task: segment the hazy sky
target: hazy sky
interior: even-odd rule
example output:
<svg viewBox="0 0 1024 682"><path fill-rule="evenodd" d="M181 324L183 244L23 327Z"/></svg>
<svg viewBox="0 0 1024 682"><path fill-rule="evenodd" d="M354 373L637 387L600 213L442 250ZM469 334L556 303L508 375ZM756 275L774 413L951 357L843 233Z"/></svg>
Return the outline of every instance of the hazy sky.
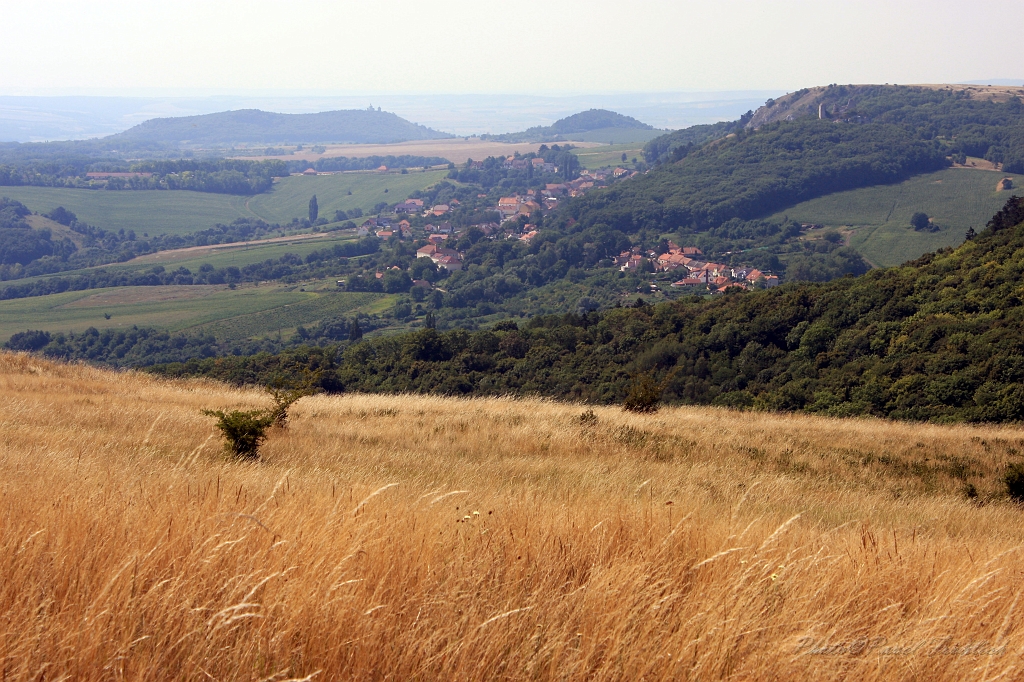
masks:
<svg viewBox="0 0 1024 682"><path fill-rule="evenodd" d="M196 94L220 92L419 93L575 93L747 89L791 89L827 83L925 83L1024 77L1016 52L1024 23L1024 1L934 0L500 0L198 0L0 0L0 23L4 27L0 63L0 94Z"/></svg>

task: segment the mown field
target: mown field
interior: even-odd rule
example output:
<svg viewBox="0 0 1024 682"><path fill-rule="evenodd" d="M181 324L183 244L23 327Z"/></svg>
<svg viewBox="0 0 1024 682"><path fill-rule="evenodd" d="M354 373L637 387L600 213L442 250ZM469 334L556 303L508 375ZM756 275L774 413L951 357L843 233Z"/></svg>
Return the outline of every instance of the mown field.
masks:
<svg viewBox="0 0 1024 682"><path fill-rule="evenodd" d="M229 245L218 245L214 247L192 247L158 252L139 257L123 263L114 263L76 270L72 270L16 280L11 283L28 283L52 277L69 277L100 269L110 272L146 271L158 265L173 270L183 266L194 272L203 264L210 264L218 268L231 266L240 267L274 258L279 258L287 253L304 257L313 251L357 239L350 231L337 231L328 233L311 235L302 233L291 237L251 243L241 242Z"/></svg>
<svg viewBox="0 0 1024 682"><path fill-rule="evenodd" d="M377 203L386 202L392 204L402 201L412 192L423 189L437 183L446 176L447 170L434 171L411 171L407 174L347 173L328 176L290 177L278 181L270 192L252 197L247 204L247 211L271 223L287 223L294 217L305 217L308 212L308 204L312 194L317 196L320 215L331 220L336 210L348 210L359 208L366 212L371 210Z"/></svg>
<svg viewBox="0 0 1024 682"><path fill-rule="evenodd" d="M115 191L16 186L0 187L0 196L5 196L21 202L34 212L47 213L61 205L86 223L108 230L134 230L138 235L185 234L209 228L218 223L227 224L239 217L256 217L245 210L246 197L187 191Z"/></svg>
<svg viewBox="0 0 1024 682"><path fill-rule="evenodd" d="M572 153L576 155L580 162L581 167L588 169L597 169L610 166L615 167L624 165L621 159L623 153L627 154L627 165L631 167L633 158L642 159L643 143L631 143L629 144L619 144L596 147L573 149Z"/></svg>
<svg viewBox="0 0 1024 682"><path fill-rule="evenodd" d="M202 381L172 382L0 353L0 486L4 500L0 541L0 668L5 679L273 679L790 680L797 679L918 680L1015 679L1020 676L1024 628L1019 617L1022 509L1002 494L1001 474L1024 453L1024 430L1012 427L954 427L683 408L648 415L530 400L348 395L306 397L293 406L287 429L273 429L259 462L234 462L223 455L213 421L200 410L268 407L267 395Z"/></svg>
<svg viewBox="0 0 1024 682"><path fill-rule="evenodd" d="M1004 177L1013 177L1015 188L1024 183L1024 176L966 169L949 169L919 176L899 184L873 187L838 193L801 203L777 214L776 218L787 217L801 222L822 224L828 227L852 227L849 243L874 265L881 267L897 265L942 247L959 245L963 241L965 232L972 226L979 231L1013 194L1021 194L1019 190L996 192L996 185ZM918 211L928 214L939 228L938 232L914 231L910 226L911 216Z"/></svg>
<svg viewBox="0 0 1024 682"><path fill-rule="evenodd" d="M175 331L191 330L211 333L220 341L229 341L280 333L289 334L299 325L310 325L322 319L350 313L363 308L377 312L381 298L391 302L393 297L377 294L329 291L330 283L324 282L301 287L294 285L244 285L232 290L223 285L156 286L99 289L4 301L0 301L0 344L13 334L30 329L54 332L82 331L90 327L101 329L127 328L135 325Z"/></svg>
<svg viewBox="0 0 1024 682"><path fill-rule="evenodd" d="M307 217L310 197L316 193L321 216L331 219L336 209L369 211L379 202L397 203L416 190L426 188L443 178L447 170L398 174L354 173L329 176L293 177L280 179L270 192L252 197L185 191L116 191L31 187L1 187L0 195L20 201L33 211L44 214L61 205L89 224L109 230L133 230L138 234L185 234L209 228L218 223L227 224L238 218L261 218L272 223L286 223L297 217Z"/></svg>
<svg viewBox="0 0 1024 682"><path fill-rule="evenodd" d="M666 130L655 130L620 128L604 128L575 134L565 135L566 139L615 145L622 144L632 144L641 146L650 140L665 134Z"/></svg>

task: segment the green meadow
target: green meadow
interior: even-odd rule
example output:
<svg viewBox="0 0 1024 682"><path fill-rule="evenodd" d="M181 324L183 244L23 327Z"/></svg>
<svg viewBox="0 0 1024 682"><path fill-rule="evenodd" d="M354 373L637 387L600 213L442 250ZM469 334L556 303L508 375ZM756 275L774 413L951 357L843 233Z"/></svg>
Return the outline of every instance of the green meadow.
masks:
<svg viewBox="0 0 1024 682"><path fill-rule="evenodd" d="M332 219L335 212L340 209L347 211L358 208L366 212L382 201L391 204L400 202L413 192L434 185L447 175L447 170L429 171L411 171L407 174L345 173L327 176L294 176L277 181L270 192L252 197L248 202L247 211L271 223L287 223L294 217L303 217L307 215L309 201L312 195L317 195L320 216Z"/></svg>
<svg viewBox="0 0 1024 682"><path fill-rule="evenodd" d="M588 169L597 169L609 166L613 167L626 165L631 167L633 158L642 159L643 143L637 143L608 145L599 147L579 148L572 150L579 160L582 167ZM625 165L620 158L624 152L627 156L627 161Z"/></svg>
<svg viewBox="0 0 1024 682"><path fill-rule="evenodd" d="M828 195L793 206L773 216L832 227L849 229L849 243L873 265L883 267L897 265L937 249L962 243L966 230L972 226L979 231L1016 191L996 191L996 185L1004 177L1013 177L1015 188L1024 183L1024 176L968 169L947 169L939 172L917 176L899 184L871 187ZM915 231L910 226L910 219L915 212L925 212L939 229L935 232Z"/></svg>
<svg viewBox="0 0 1024 682"><path fill-rule="evenodd" d="M0 342L6 341L12 334L29 329L38 329L54 332L82 331L88 328L111 329L139 326L154 327L171 331L200 331L213 334L218 340L227 341L292 332L298 325L312 325L320 320L361 310L374 312L393 303L393 297L380 294L330 291L328 282L324 282L314 291L301 291L299 285L243 286L233 290L221 285L129 287L90 290L0 302Z"/></svg>
<svg viewBox="0 0 1024 682"><path fill-rule="evenodd" d="M603 128L581 133L575 133L564 136L568 139L589 142L599 142L612 145L623 144L638 144L642 147L647 142L666 133L666 130L656 130L625 128Z"/></svg>
<svg viewBox="0 0 1024 682"><path fill-rule="evenodd" d="M138 234L185 234L209 228L218 223L228 223L240 217L260 218L272 223L288 223L294 218L307 216L309 199L316 193L321 216L332 220L335 210L361 208L365 213L381 202L397 203L416 190L424 189L443 179L447 171L411 171L407 174L347 173L328 176L295 176L280 179L269 192L251 197L185 191L127 190L114 191L15 186L0 188L0 194L22 202L34 212L46 213L61 205L89 224L109 230L133 230Z"/></svg>
<svg viewBox="0 0 1024 682"><path fill-rule="evenodd" d="M0 196L5 196L21 202L34 212L47 213L60 205L76 214L79 219L91 225L109 230L133 230L138 234L186 234L209 228L218 223L228 223L242 216L256 217L245 211L246 197L187 191L163 191L159 190L117 191L54 188L23 186L0 187Z"/></svg>
<svg viewBox="0 0 1024 682"><path fill-rule="evenodd" d="M297 236L285 241L262 243L240 243L222 246L218 248L203 247L157 252L122 263L114 263L90 268L60 272L54 274L20 279L10 282L19 284L28 283L52 277L69 277L100 269L110 272L146 271L159 264L170 270L184 267L195 273L201 264L210 264L217 268L234 266L239 267L281 257L287 253L304 257L313 251L357 239L350 231L340 231L303 239Z"/></svg>

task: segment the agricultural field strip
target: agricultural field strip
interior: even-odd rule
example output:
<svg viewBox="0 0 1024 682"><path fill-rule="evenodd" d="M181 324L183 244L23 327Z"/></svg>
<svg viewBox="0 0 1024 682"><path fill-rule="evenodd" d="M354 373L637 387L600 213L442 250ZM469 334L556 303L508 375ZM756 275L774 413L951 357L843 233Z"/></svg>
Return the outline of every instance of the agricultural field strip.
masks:
<svg viewBox="0 0 1024 682"><path fill-rule="evenodd" d="M609 166L614 167L623 165L621 158L622 153L627 153L627 164L631 164L632 158L642 159L643 144L623 144L619 145L607 145L603 147L575 149L571 151L579 160L582 167L588 169L596 169Z"/></svg>
<svg viewBox="0 0 1024 682"><path fill-rule="evenodd" d="M232 341L258 337L277 332L291 332L301 325L308 325L324 319L350 313L375 302L384 296L379 294L365 293L338 293L308 294L306 298L286 303L268 310L255 311L247 314L221 318L210 323L193 325L189 328L193 331L213 334L219 341ZM388 296L389 301L395 297Z"/></svg>
<svg viewBox="0 0 1024 682"><path fill-rule="evenodd" d="M326 145L326 151L322 154L314 153L308 148L294 154L279 156L246 156L237 158L257 160L262 159L278 159L286 161L301 160L314 161L320 158L340 157L361 158L372 156L400 156L404 155L441 157L457 164L465 163L467 159L481 160L489 156L508 156L518 152L523 153L536 152L541 143L508 143L483 140L476 138L455 138L453 139L418 141L388 144L364 145L358 144ZM598 142L575 142L576 146L602 146Z"/></svg>
<svg viewBox="0 0 1024 682"><path fill-rule="evenodd" d="M110 272L145 272L158 265L171 269L185 267L194 272L200 265L208 263L216 267L242 266L280 257L288 252L304 257L313 251L329 247L334 244L352 241L351 233L338 232L315 238L290 237L284 242L268 242L264 243L242 242L231 244L229 248L221 249L208 253L183 254L180 250L157 252L122 263L116 263L14 280L0 284L29 283L49 278L82 275L100 269ZM162 254L170 256L165 259Z"/></svg>
<svg viewBox="0 0 1024 682"><path fill-rule="evenodd" d="M271 223L288 223L294 218L306 218L310 196L317 194L321 215L330 219L337 209L350 210L356 208L369 211L380 202L398 203L414 191L424 189L444 178L447 170L401 174L343 174L309 177L297 176L280 179L269 192L251 197L177 190L110 191L22 186L0 187L0 195L20 201L37 213L48 213L59 205L76 214L81 221L106 230L134 230L140 237L144 234L187 234L210 228L218 223L227 224L239 218L259 218Z"/></svg>
<svg viewBox="0 0 1024 682"><path fill-rule="evenodd" d="M154 327L170 331L200 329L225 339L236 340L313 324L325 318L366 308L366 312L376 311L382 303L393 304L393 296L330 291L325 280L324 292L298 291L296 287L265 286L259 287L246 286L233 290L221 285L191 285L148 287L127 287L70 292L40 297L0 301L0 342L6 341L12 334L30 329L39 329L52 332L82 331L90 327L100 329L136 326Z"/></svg>

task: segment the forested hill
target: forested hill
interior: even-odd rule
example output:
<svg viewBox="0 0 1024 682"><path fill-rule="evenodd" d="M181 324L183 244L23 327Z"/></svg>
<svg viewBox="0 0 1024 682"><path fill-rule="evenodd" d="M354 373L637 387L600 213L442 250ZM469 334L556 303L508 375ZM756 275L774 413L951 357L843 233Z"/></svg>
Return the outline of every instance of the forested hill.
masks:
<svg viewBox="0 0 1024 682"><path fill-rule="evenodd" d="M538 126L532 127L523 132L484 136L489 139L510 142L533 141L558 141L575 139L573 135L606 129L629 130L654 130L653 127L634 118L603 109L590 109L561 119L549 126Z"/></svg>
<svg viewBox="0 0 1024 682"><path fill-rule="evenodd" d="M790 120L776 120L754 128L749 124L757 115L754 111L732 123L681 131L650 141L646 158L657 166L642 176L570 202L562 218L581 229L604 224L627 234L676 234L680 240L713 246L725 240L748 240L741 248L755 248L785 228L763 224L761 219L796 203L836 192L904 180L913 175L938 170L967 155L983 156L1009 172L1024 171L1024 106L1016 95L1000 101L978 100L960 91L894 86L861 87L855 99L841 88L823 89L821 118L807 114ZM836 104L843 95L848 106Z"/></svg>
<svg viewBox="0 0 1024 682"><path fill-rule="evenodd" d="M302 143L388 143L415 140L448 138L452 136L408 121L392 113L373 110L343 110L306 114L283 114L251 109L194 116L152 119L105 139L115 143L127 142L140 145L219 146L241 143L256 144Z"/></svg>
<svg viewBox="0 0 1024 682"><path fill-rule="evenodd" d="M509 320L480 332L426 330L326 348L301 348L285 354L198 360L155 368L167 375L203 375L239 382L258 382L310 368L318 372L324 387L338 391L421 392L476 395L533 394L598 403L622 402L632 377L648 373L667 386L663 397L670 402L806 411L831 415L873 415L904 419L947 421L1024 421L1024 199L1014 197L981 234L957 248L930 254L911 264L821 284L796 283L765 291L731 294L710 302L696 299L580 315L534 317L521 327ZM43 352L54 357L104 359L98 334L50 341ZM123 342L109 340L111 359L124 355Z"/></svg>

